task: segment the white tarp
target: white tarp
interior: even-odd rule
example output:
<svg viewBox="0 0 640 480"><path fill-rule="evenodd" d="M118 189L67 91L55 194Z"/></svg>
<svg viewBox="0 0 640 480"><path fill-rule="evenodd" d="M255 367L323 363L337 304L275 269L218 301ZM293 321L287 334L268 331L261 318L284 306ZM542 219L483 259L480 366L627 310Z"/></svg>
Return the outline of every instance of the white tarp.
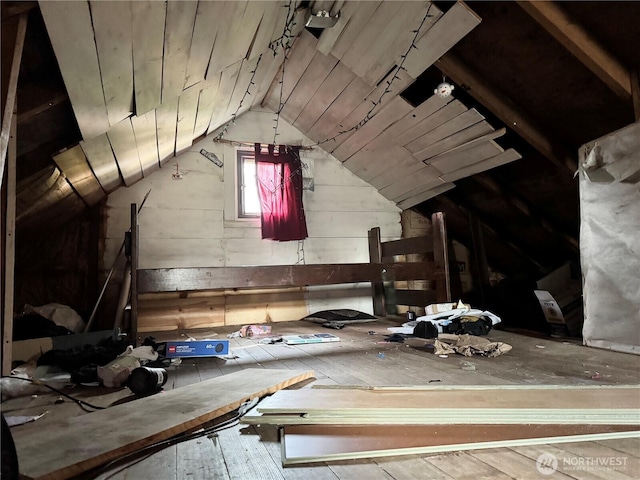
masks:
<svg viewBox="0 0 640 480"><path fill-rule="evenodd" d="M583 146L580 152L579 179L581 221L580 234L580 245L585 319L583 329L583 338L586 345L631 353L640 354L640 121Z"/></svg>

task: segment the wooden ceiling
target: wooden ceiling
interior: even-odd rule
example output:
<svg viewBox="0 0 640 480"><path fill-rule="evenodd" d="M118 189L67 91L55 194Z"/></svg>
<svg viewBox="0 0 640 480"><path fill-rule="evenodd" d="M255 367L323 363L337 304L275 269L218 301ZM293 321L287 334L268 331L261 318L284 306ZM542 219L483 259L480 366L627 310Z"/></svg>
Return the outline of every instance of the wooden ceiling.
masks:
<svg viewBox="0 0 640 480"><path fill-rule="evenodd" d="M81 214L117 188L148 176L203 135L220 133L228 122L251 108L275 111L354 172L402 208L447 211L451 235L468 244L481 233L491 262L505 273L524 272L540 275L568 260L577 260L578 217L577 186L573 178L579 145L633 122L640 38L640 4L635 2L511 2L341 1L289 2L241 1L76 2L2 2L3 34L3 89L15 25L21 12L27 12L28 24L18 84L18 227L28 231L49 228ZM304 14L322 10L341 14L336 26L324 30L304 29ZM432 92L444 75L455 87L452 97L440 98ZM291 46L283 67L284 52L276 44Z"/></svg>

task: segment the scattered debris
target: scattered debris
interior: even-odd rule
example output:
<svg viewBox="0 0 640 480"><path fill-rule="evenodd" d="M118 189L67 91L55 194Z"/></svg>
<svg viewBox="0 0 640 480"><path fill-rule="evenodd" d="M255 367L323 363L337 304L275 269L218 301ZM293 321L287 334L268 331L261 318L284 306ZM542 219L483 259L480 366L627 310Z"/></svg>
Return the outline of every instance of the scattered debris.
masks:
<svg viewBox="0 0 640 480"><path fill-rule="evenodd" d="M463 361L462 364L461 368L462 370L471 371L475 371L476 369L476 367L474 363L466 361Z"/></svg>
<svg viewBox="0 0 640 480"><path fill-rule="evenodd" d="M439 357L442 358L448 358L448 355L444 354L440 354Z"/></svg>
<svg viewBox="0 0 640 480"><path fill-rule="evenodd" d="M271 325L244 325L237 331L227 335L228 338L243 337L251 337L258 336L267 335L271 333Z"/></svg>
<svg viewBox="0 0 640 480"><path fill-rule="evenodd" d="M31 422L35 421L43 417L50 412L46 411L41 414L33 416L6 416L5 419L9 427L20 425Z"/></svg>
<svg viewBox="0 0 640 480"><path fill-rule="evenodd" d="M383 352L379 352L377 356L379 356L377 357L383 359L385 358L385 354Z"/></svg>
<svg viewBox="0 0 640 480"><path fill-rule="evenodd" d="M434 342L435 349L434 353L439 355L457 353L467 356L472 356L476 354L484 355L490 357L496 357L505 353L512 349L511 345L501 342L492 342L488 339L467 334L463 335L459 335L441 334Z"/></svg>
<svg viewBox="0 0 640 480"><path fill-rule="evenodd" d="M542 349L547 348L543 345L536 345L536 348Z"/></svg>

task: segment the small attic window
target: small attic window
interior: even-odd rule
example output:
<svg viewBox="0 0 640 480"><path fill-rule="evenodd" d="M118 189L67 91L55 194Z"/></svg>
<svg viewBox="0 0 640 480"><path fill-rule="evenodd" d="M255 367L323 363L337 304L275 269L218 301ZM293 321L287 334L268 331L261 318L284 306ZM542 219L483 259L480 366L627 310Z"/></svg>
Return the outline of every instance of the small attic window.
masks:
<svg viewBox="0 0 640 480"><path fill-rule="evenodd" d="M238 218L255 218L260 216L261 212L260 200L259 200L256 175L256 164L253 151L245 150L237 150L237 188Z"/></svg>

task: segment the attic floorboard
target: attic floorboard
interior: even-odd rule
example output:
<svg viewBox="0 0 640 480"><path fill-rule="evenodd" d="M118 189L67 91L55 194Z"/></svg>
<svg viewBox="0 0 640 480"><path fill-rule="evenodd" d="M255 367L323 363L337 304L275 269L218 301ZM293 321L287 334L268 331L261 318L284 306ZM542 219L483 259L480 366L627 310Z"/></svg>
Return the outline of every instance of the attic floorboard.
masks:
<svg viewBox="0 0 640 480"><path fill-rule="evenodd" d="M232 338L229 345L237 358L229 360L210 358L184 360L179 366L169 368L168 390L247 368L282 369L315 369L317 379L291 388L309 388L313 385L425 385L436 380L440 385L499 384L551 384L570 385L639 384L638 356L585 347L576 339L564 340L531 337L503 330L493 330L488 338L512 344L513 349L502 357L491 358L450 355L446 358L435 356L419 341L417 346L384 342L387 326L397 326L403 320L398 317L349 326L341 330L328 330L310 322L286 322L272 324L272 333L278 335L319 332L333 333L341 337L341 342L298 346L260 344L251 338ZM119 480L145 478L168 479L296 479L341 480L367 478L386 479L428 478L439 479L513 478L524 479L540 477L536 468L536 458L547 450L559 459L602 456L623 458L625 463L609 471L598 471L561 466L553 478L584 480L596 478L634 478L640 457L640 441L632 439L508 448L429 455L396 457L282 468L279 455L279 444L275 427L240 425L209 437L200 438L158 452L125 468L120 467L94 478ZM37 400L23 399L30 404L23 410L16 410L18 399L3 403L3 410L12 409L11 415L35 415L33 401L51 413L36 422L16 428L53 428L60 417L84 414L73 404L52 405L55 396L40 395ZM157 341L191 336L197 338L224 338L239 327L230 326L211 329L152 333ZM101 397L86 393L88 402L106 404L128 395L127 389ZM472 362L476 370L462 370L463 362Z"/></svg>

